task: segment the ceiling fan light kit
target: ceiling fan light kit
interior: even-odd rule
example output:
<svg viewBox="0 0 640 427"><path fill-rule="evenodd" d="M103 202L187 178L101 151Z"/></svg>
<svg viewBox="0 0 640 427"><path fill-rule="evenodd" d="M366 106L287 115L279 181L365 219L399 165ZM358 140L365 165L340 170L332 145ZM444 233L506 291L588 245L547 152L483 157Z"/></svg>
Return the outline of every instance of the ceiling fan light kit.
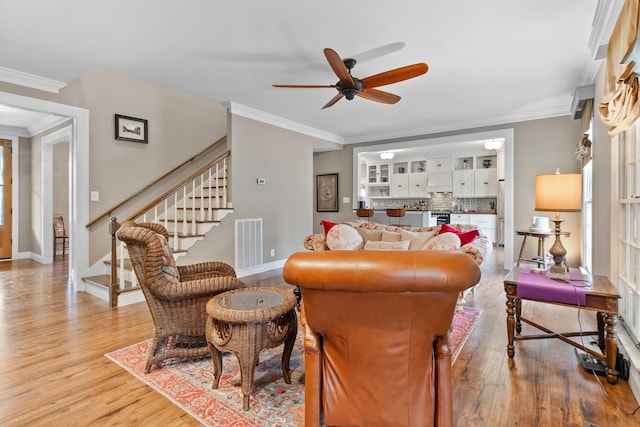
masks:
<svg viewBox="0 0 640 427"><path fill-rule="evenodd" d="M324 48L324 54L329 64L334 72L340 80L335 85L273 85L274 87L285 88L335 88L339 93L321 108L324 109L330 107L344 97L348 100L352 100L356 96L382 103L391 104L397 103L401 98L400 96L387 92L375 89L377 87L392 84L419 76L428 72L428 65L424 63L419 63L391 70L362 79L351 76L351 70L357 63L356 59L351 58L341 59L339 55L333 50L329 48Z"/></svg>

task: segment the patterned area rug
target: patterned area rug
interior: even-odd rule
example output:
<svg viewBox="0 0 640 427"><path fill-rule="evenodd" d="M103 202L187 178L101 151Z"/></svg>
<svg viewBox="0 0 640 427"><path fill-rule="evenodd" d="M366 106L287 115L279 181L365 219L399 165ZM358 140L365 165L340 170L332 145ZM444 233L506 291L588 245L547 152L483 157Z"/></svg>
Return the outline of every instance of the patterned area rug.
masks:
<svg viewBox="0 0 640 427"><path fill-rule="evenodd" d="M299 328L296 342L290 361L291 385L284 382L280 368L282 346L260 352L260 364L256 367L249 411L242 411L242 394L240 388L240 372L236 357L225 352L223 356L223 373L217 390L211 389L213 370L210 359L187 362L166 363L162 369L153 368L149 374L143 374L150 339L107 354L105 356L160 393L205 425L214 426L253 426L257 427L270 426L304 426L304 376L302 328ZM460 307L454 317L450 341L454 362L483 312L479 309L468 307Z"/></svg>

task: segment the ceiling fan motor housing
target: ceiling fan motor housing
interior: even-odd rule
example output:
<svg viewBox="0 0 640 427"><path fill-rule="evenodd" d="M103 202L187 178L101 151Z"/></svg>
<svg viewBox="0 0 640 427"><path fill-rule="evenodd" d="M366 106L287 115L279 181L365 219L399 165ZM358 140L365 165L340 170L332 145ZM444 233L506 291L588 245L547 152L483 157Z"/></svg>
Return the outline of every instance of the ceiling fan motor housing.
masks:
<svg viewBox="0 0 640 427"><path fill-rule="evenodd" d="M345 96L348 100L352 100L355 96L361 92L363 87L362 81L354 76L352 85L351 82L340 80L336 85L339 92Z"/></svg>

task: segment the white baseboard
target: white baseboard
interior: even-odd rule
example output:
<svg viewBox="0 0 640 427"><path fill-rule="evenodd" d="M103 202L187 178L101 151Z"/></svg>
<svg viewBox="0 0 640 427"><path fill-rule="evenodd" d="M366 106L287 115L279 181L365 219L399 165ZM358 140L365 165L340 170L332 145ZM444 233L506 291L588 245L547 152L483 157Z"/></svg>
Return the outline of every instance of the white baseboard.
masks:
<svg viewBox="0 0 640 427"><path fill-rule="evenodd" d="M283 267L286 261L285 259L276 261L252 267L239 270L235 271L238 278L251 275L269 271Z"/></svg>

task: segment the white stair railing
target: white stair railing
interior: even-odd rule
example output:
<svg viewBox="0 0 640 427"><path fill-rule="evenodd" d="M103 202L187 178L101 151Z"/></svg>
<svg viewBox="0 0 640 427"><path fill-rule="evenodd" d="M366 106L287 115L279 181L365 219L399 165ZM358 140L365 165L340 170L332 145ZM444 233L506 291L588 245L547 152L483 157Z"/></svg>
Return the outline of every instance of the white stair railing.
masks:
<svg viewBox="0 0 640 427"><path fill-rule="evenodd" d="M230 199L228 189L228 178L229 158L228 154L200 170L127 219L137 222L156 222L162 224L168 231L170 237L169 241L176 259L185 254L187 249L197 241L203 239L205 234L221 221L232 210L226 208ZM132 288L138 288L137 280L128 260L128 252L124 243L115 239L115 233L111 238L116 241L116 247L112 247L112 266L111 271L112 277L110 289L111 301L111 306L117 305L117 294ZM119 227L116 218L112 218L112 234Z"/></svg>

